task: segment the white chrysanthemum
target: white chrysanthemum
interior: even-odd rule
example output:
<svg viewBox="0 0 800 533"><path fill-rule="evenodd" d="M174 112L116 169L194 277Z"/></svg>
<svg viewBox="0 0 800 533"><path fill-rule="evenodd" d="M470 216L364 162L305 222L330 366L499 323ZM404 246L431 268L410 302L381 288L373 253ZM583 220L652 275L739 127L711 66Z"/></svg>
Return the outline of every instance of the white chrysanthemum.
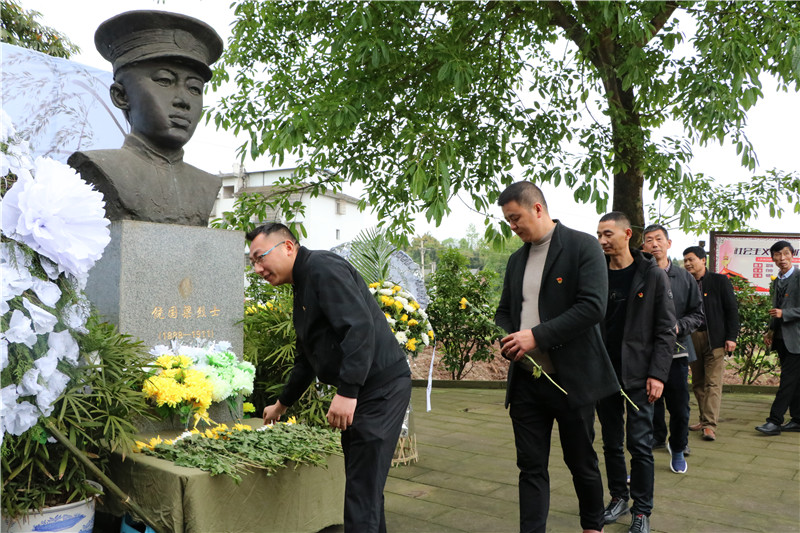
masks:
<svg viewBox="0 0 800 533"><path fill-rule="evenodd" d="M404 307L409 305L409 301L407 299L403 298L398 295L396 295L395 298L396 301L401 303Z"/></svg>
<svg viewBox="0 0 800 533"><path fill-rule="evenodd" d="M393 327L396 325L396 319L390 317L386 317L387 322Z"/></svg>
<svg viewBox="0 0 800 533"><path fill-rule="evenodd" d="M376 289L372 287L369 287L368 290L370 293L370 294L374 295L376 293Z"/></svg>
<svg viewBox="0 0 800 533"><path fill-rule="evenodd" d="M391 296L393 295L393 291L390 289L381 289L377 292L380 294L386 296Z"/></svg>
<svg viewBox="0 0 800 533"><path fill-rule="evenodd" d="M409 304L408 304L404 306L404 310L410 315L414 313L415 313L416 309L412 306Z"/></svg>
<svg viewBox="0 0 800 533"><path fill-rule="evenodd" d="M427 333L422 333L421 336L423 343L425 346L429 346L430 342L430 339Z"/></svg>
<svg viewBox="0 0 800 533"><path fill-rule="evenodd" d="M412 295L410 293L400 290L397 294L397 296L405 299L408 300L412 299Z"/></svg>
<svg viewBox="0 0 800 533"><path fill-rule="evenodd" d="M428 315L427 314L424 310L420 308L418 311L418 312L420 316L423 320L427 320L428 319Z"/></svg>
<svg viewBox="0 0 800 533"><path fill-rule="evenodd" d="M405 345L404 344L408 341L407 335L405 331L398 331L395 335L395 337L399 344Z"/></svg>
<svg viewBox="0 0 800 533"><path fill-rule="evenodd" d="M27 245L35 251L53 260L63 270L80 279L86 279L89 270L102 255L104 248L110 241L109 222L105 217L103 196L79 177L75 171L66 165L48 158L38 157L35 162L34 177L21 176L2 199L2 231L10 237Z"/></svg>

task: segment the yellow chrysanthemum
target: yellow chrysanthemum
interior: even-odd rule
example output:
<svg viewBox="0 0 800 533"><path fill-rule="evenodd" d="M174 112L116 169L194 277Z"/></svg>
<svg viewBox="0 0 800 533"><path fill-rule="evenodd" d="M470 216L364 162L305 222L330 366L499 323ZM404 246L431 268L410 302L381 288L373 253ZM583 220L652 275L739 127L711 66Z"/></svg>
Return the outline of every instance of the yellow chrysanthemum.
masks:
<svg viewBox="0 0 800 533"><path fill-rule="evenodd" d="M243 405L243 413L254 413L255 411L255 406L250 402L244 402Z"/></svg>
<svg viewBox="0 0 800 533"><path fill-rule="evenodd" d="M378 282L373 282L375 283L371 283L368 285L370 289L371 288L377 289L380 285L380 283Z"/></svg>
<svg viewBox="0 0 800 533"><path fill-rule="evenodd" d="M418 324L419 324L418 320L414 319L409 319L408 322L409 327L414 326Z"/></svg>
<svg viewBox="0 0 800 533"><path fill-rule="evenodd" d="M392 288L392 292L395 293L401 291L401 287L397 285L394 285Z"/></svg>
<svg viewBox="0 0 800 533"><path fill-rule="evenodd" d="M249 425L245 424L244 424L239 423L235 424L233 429L239 431L251 431L252 429Z"/></svg>
<svg viewBox="0 0 800 533"><path fill-rule="evenodd" d="M416 350L416 343L418 342L415 338L411 338L406 342L405 346L407 350L412 351L412 352Z"/></svg>
<svg viewBox="0 0 800 533"><path fill-rule="evenodd" d="M400 320L404 322L408 321L408 316L407 314L403 314L400 318Z"/></svg>
<svg viewBox="0 0 800 533"><path fill-rule="evenodd" d="M403 303L395 300L392 304L393 305L397 308L398 311L402 310L404 306Z"/></svg>
<svg viewBox="0 0 800 533"><path fill-rule="evenodd" d="M428 337L432 339L434 338L434 334L433 330L429 330L427 333Z"/></svg>
<svg viewBox="0 0 800 533"><path fill-rule="evenodd" d="M462 297L462 298L459 303L461 309L466 309L466 308L468 301L465 297Z"/></svg>

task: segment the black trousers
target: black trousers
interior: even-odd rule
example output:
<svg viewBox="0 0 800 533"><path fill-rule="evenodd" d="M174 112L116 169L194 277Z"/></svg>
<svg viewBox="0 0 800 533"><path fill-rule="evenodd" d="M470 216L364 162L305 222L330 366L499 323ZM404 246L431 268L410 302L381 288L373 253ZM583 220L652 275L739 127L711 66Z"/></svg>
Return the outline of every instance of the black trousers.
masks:
<svg viewBox="0 0 800 533"><path fill-rule="evenodd" d="M670 414L669 431L669 442L672 452L681 452L688 446L688 426L690 415L688 379L688 357L679 357L672 360L668 381L665 383L662 397L654 403L654 416L653 420L654 432L654 443L662 443L666 441L667 435L667 425L665 419L665 405Z"/></svg>
<svg viewBox="0 0 800 533"><path fill-rule="evenodd" d="M409 405L411 392L411 381L409 375L372 389L360 391L352 425L341 434L341 442L344 454L346 478L344 514L344 528L346 533L386 533L383 492L391 462L399 437L404 416Z"/></svg>
<svg viewBox="0 0 800 533"><path fill-rule="evenodd" d="M568 406L567 397L543 376L537 379L524 372L519 372L513 381L510 399L510 415L514 431L519 479L520 532L525 533L544 532L549 511L550 493L548 466L553 422L557 420L564 461L570 470L579 505L581 528L601 530L603 526L603 491L597 456L593 448L594 432L594 405L575 408Z"/></svg>
<svg viewBox="0 0 800 533"><path fill-rule="evenodd" d="M783 423L785 412L789 410L792 421L800 423L800 354L790 352L781 337L774 340L773 346L777 350L781 367L780 384L771 408L768 421L778 425Z"/></svg>
<svg viewBox="0 0 800 533"><path fill-rule="evenodd" d="M632 514L642 514L650 516L653 506L654 484L654 462L652 452L653 430L653 405L648 402L646 388L626 389L626 393L639 408L638 412L619 394L614 394L598 402L597 411L601 426L605 462L610 495L628 500L629 496L634 500L631 509ZM631 469L630 490L627 485L627 470L623 445L627 440L627 448L631 455Z"/></svg>

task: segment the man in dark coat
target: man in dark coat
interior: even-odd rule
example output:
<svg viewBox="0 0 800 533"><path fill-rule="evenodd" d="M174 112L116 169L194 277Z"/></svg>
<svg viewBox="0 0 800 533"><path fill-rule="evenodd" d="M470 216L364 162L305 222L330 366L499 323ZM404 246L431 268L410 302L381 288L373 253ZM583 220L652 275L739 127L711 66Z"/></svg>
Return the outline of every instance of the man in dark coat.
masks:
<svg viewBox="0 0 800 533"><path fill-rule="evenodd" d="M772 258L780 272L772 283L770 289L773 306L770 310L769 331L764 339L768 346L772 346L777 351L781 367L780 383L766 423L755 428L766 435L777 435L784 431L800 432L800 271L793 263L795 249L788 241L777 241L770 249ZM781 425L788 408L791 418L787 424Z"/></svg>
<svg viewBox="0 0 800 533"><path fill-rule="evenodd" d="M698 287L694 279L686 270L673 265L668 255L672 243L664 226L657 224L645 227L643 233L643 251L652 254L658 265L667 273L672 292L677 322L676 327L677 339L669 374L662 397L658 399L654 405L654 442L653 449L667 447L671 455L670 468L673 472L680 474L687 473L688 467L684 454L688 448L688 429L690 413L689 401L688 374L689 363L696 359L691 339L691 333L703 323L702 302ZM669 442L667 442L667 426L665 420L665 405L670 414L669 433Z"/></svg>
<svg viewBox="0 0 800 533"><path fill-rule="evenodd" d="M494 321L509 334L501 340L503 355L512 361L509 369L506 401L514 429L519 481L520 532L544 532L549 509L549 484L548 467L553 421L557 421L565 462L571 471L579 505L581 526L586 531L601 531L603 527L603 491L596 453L593 448L594 402L618 391L619 386L603 346L599 324L605 310L606 287L603 255L596 241L589 235L569 229L550 217L546 202L539 188L529 182L518 182L508 187L500 196L498 202L511 229L526 243L509 258L502 294ZM528 357L535 361L567 394L543 376L534 377L535 365Z"/></svg>
<svg viewBox="0 0 800 533"><path fill-rule="evenodd" d="M605 344L613 366L625 392L637 408L629 407L618 394L605 398L598 403L597 410L602 429L603 445L609 489L612 499L605 511L604 520L608 523L615 521L626 513L629 494L633 500L630 533L650 533L649 519L653 506L654 480L654 462L652 454L653 426L653 404L661 395L669 375L676 338L676 322L672 294L666 273L657 264L651 255L629 247L632 231L627 216L620 212L610 212L600 219L597 235L607 259L608 305L603 325ZM630 490L627 484L627 470L623 446L627 434L627 448L631 455Z"/></svg>
<svg viewBox="0 0 800 533"><path fill-rule="evenodd" d="M347 533L386 532L383 502L383 490L411 394L410 370L406 358L390 328L383 313L358 272L343 258L330 252L309 250L299 245L296 238L285 225L274 223L258 227L246 236L250 243L250 256L255 272L272 285L292 284L294 290L293 321L297 338L295 361L288 381L275 404L265 407L263 413L264 424L274 422L300 397L317 376L321 382L338 387L326 417L331 426L342 430L341 440L345 458L346 483L345 490L344 525Z"/></svg>
<svg viewBox="0 0 800 533"><path fill-rule="evenodd" d="M699 422L688 427L693 431L702 431L702 438L707 441L714 441L717 437L717 427L721 404L725 353L731 353L735 349L739 331L738 303L731 283L727 276L708 271L706 267L706 251L697 245L684 250L684 268L695 278L702 296L704 316L704 322L691 336L697 359L690 364L692 379L692 388L698 403Z"/></svg>

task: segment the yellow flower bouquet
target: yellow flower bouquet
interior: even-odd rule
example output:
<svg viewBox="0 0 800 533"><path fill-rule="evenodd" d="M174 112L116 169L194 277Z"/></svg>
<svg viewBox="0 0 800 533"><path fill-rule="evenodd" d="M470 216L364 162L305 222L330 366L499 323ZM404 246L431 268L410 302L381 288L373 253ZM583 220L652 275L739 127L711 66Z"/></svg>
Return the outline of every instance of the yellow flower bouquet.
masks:
<svg viewBox="0 0 800 533"><path fill-rule="evenodd" d="M379 305L383 311L395 337L404 350L413 357L417 355L420 345L429 346L435 337L427 314L413 296L398 285L390 281L369 283L369 290L375 297Z"/></svg>

